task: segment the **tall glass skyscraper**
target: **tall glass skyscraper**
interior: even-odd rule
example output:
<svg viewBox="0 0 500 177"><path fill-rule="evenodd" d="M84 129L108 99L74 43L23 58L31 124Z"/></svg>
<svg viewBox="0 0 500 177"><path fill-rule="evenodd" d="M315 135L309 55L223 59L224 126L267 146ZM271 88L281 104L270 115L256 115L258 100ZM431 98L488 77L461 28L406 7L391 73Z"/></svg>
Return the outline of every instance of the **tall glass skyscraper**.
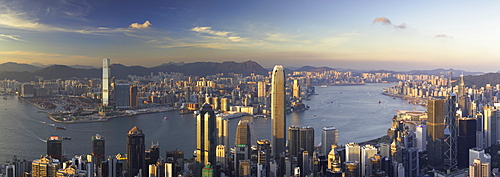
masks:
<svg viewBox="0 0 500 177"><path fill-rule="evenodd" d="M110 67L110 59L108 58L104 58L103 60L103 64L102 87L102 105L104 106L108 106L109 104L109 86L110 70L109 65Z"/></svg>
<svg viewBox="0 0 500 177"><path fill-rule="evenodd" d="M139 129L136 125L130 130L129 130L127 138L127 145L126 149L127 153L127 176L131 177L139 175L138 174L140 169L142 169L142 176L146 175L148 170L147 169L145 163L145 136L142 131L143 130Z"/></svg>
<svg viewBox="0 0 500 177"><path fill-rule="evenodd" d="M331 126L327 126L322 129L322 149L321 147L322 153L326 154L325 155L329 154L329 153L332 149L331 145L338 145L338 131L335 127Z"/></svg>
<svg viewBox="0 0 500 177"><path fill-rule="evenodd" d="M427 133L427 142L428 160L428 164L431 169L443 169L444 165L444 156L443 158L444 152L443 153L444 139L445 119L444 110L444 100L428 100L428 107L427 105L428 110Z"/></svg>
<svg viewBox="0 0 500 177"><path fill-rule="evenodd" d="M272 136L271 145L272 149L272 153L275 157L284 152L286 138L285 140L285 130L286 132L285 125L285 76L283 67L280 65L276 65L273 70L272 74L272 78L271 87L272 87L271 94L271 114L272 124L271 122Z"/></svg>
<svg viewBox="0 0 500 177"><path fill-rule="evenodd" d="M211 105L207 103L203 104L199 114L197 117L196 126L196 155L197 153L196 161L203 165L209 164L216 164L216 142L218 133L216 127L216 117Z"/></svg>

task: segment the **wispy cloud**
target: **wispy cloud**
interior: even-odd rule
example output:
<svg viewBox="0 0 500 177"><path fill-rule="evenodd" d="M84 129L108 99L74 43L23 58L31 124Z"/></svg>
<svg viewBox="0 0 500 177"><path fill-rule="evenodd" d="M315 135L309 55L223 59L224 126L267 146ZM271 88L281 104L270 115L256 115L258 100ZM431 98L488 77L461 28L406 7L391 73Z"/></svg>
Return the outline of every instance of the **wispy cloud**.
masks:
<svg viewBox="0 0 500 177"><path fill-rule="evenodd" d="M212 30L211 31L212 27L194 27L196 28L192 28L191 31L193 31L201 33L213 35L218 36L224 37L231 33L232 32L222 31L216 31Z"/></svg>
<svg viewBox="0 0 500 177"><path fill-rule="evenodd" d="M449 36L445 34L437 34L439 35L435 35L434 38L454 38L451 36Z"/></svg>
<svg viewBox="0 0 500 177"><path fill-rule="evenodd" d="M125 28L116 28L96 27L98 28L92 27L88 27L80 29L76 29L63 27L58 27L41 23L40 23L38 18L34 18L26 13L15 10L4 4L0 4L0 25L7 28L24 30L40 32L64 32L85 34L100 35L107 35L118 32L126 32L131 31L131 29Z"/></svg>
<svg viewBox="0 0 500 177"><path fill-rule="evenodd" d="M0 34L0 41L5 41L5 39L8 39L18 41L25 41L19 38L21 37L18 35L10 35Z"/></svg>
<svg viewBox="0 0 500 177"><path fill-rule="evenodd" d="M404 29L406 28L406 24L405 23L399 24L401 25L396 25L392 24L392 23L388 18L384 17L378 17L373 20L373 23L381 23L379 24L394 26L392 27L400 29Z"/></svg>
<svg viewBox="0 0 500 177"><path fill-rule="evenodd" d="M136 29L149 29L152 25L149 21L146 21L142 24L136 23L132 23L130 26L129 24L129 28Z"/></svg>

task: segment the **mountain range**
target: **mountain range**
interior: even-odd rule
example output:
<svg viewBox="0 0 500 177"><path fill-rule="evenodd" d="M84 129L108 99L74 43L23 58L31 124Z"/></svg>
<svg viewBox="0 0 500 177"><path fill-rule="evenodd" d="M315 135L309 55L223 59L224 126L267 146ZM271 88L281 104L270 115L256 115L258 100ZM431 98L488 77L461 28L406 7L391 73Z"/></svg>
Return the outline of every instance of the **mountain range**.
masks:
<svg viewBox="0 0 500 177"><path fill-rule="evenodd" d="M187 63L181 62L177 63L171 62L152 67L134 66L127 66L120 64L111 64L111 76L120 79L125 79L130 75L135 75L144 76L152 73L165 72L177 72L193 76L200 76L213 75L219 73L231 73L247 75L251 73L266 75L271 69L264 69L261 65L254 61L239 62L229 61L220 63L214 62L201 62ZM35 80L35 77L42 77L45 79L55 79L60 78L64 79L75 78L97 78L101 77L102 69L91 66L77 65L66 66L64 65L44 65L39 63L27 64L23 64L12 62L0 64L0 79L15 79L19 81L30 81ZM470 81L469 83L473 83L477 85L487 82L491 82L500 83L500 79L491 81L496 76L500 74L492 74L484 76L479 72L469 72L461 70L447 69L439 69L430 70L414 70L406 72L389 71L385 70L369 71L360 71L352 70L354 75L363 72L378 72L391 73L414 74L448 75L449 71L453 73L453 77L457 77L463 73L467 76L466 81L472 77L475 82ZM346 72L350 70L325 67L304 66L299 68L285 68L286 74L295 71L321 72L325 71L334 70Z"/></svg>

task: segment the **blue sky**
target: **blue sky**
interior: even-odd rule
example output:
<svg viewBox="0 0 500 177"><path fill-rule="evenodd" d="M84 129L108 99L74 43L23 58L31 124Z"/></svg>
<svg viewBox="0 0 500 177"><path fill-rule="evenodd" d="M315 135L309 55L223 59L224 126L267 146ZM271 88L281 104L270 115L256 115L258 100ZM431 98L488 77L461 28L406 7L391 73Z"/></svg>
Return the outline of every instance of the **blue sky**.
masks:
<svg viewBox="0 0 500 177"><path fill-rule="evenodd" d="M67 65L78 64L100 66L102 58L109 57L114 64L153 66L168 62L223 61L242 61L253 60L269 68L276 64L287 66L327 66L339 68L404 70L419 69L450 68L473 71L496 72L500 63L500 20L499 1L418 1L412 2L384 0L348 1L326 0L291 0L219 1L212 0L194 1L94 0L18 0L0 1L0 63L11 61L21 63L63 64Z"/></svg>

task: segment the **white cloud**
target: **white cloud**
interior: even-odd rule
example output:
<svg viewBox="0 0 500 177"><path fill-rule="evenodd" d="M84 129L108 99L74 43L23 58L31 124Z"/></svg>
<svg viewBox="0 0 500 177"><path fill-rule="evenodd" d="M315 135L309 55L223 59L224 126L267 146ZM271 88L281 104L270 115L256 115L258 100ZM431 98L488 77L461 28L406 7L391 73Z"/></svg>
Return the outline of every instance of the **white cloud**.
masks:
<svg viewBox="0 0 500 177"><path fill-rule="evenodd" d="M146 21L142 24L136 23L132 23L130 26L129 24L129 28L136 29L149 29L152 25L149 21Z"/></svg>
<svg viewBox="0 0 500 177"><path fill-rule="evenodd" d="M235 36L231 36L233 37L228 37L229 40L233 42L241 42L246 41L246 39L241 37Z"/></svg>
<svg viewBox="0 0 500 177"><path fill-rule="evenodd" d="M435 35L434 38L452 38L454 37L444 34L437 34L439 35Z"/></svg>
<svg viewBox="0 0 500 177"><path fill-rule="evenodd" d="M44 53L29 51L24 51L17 50L13 51L0 51L0 58L8 58L15 61L19 63L29 63L38 62L46 64L50 63L67 64L77 63L84 64L92 64L94 61L99 59L99 57L86 56L78 55L69 55L53 53ZM9 61L4 61L0 59L0 63L7 62ZM91 62L89 63L81 63L84 62Z"/></svg>
<svg viewBox="0 0 500 177"><path fill-rule="evenodd" d="M391 21L388 18L384 17L378 17L373 20L373 23L380 23L384 25L390 25L394 27L395 28L401 29L405 29L407 24L403 23L399 25L393 25Z"/></svg>
<svg viewBox="0 0 500 177"><path fill-rule="evenodd" d="M17 41L25 41L19 38L21 36L15 35L10 35L0 34L0 40L6 41L5 40L5 38Z"/></svg>
<svg viewBox="0 0 500 177"><path fill-rule="evenodd" d="M213 27L194 27L196 28L192 28L191 31L195 31L196 32L208 34L217 36L224 37L231 33L232 32L222 31L215 31L210 29Z"/></svg>

